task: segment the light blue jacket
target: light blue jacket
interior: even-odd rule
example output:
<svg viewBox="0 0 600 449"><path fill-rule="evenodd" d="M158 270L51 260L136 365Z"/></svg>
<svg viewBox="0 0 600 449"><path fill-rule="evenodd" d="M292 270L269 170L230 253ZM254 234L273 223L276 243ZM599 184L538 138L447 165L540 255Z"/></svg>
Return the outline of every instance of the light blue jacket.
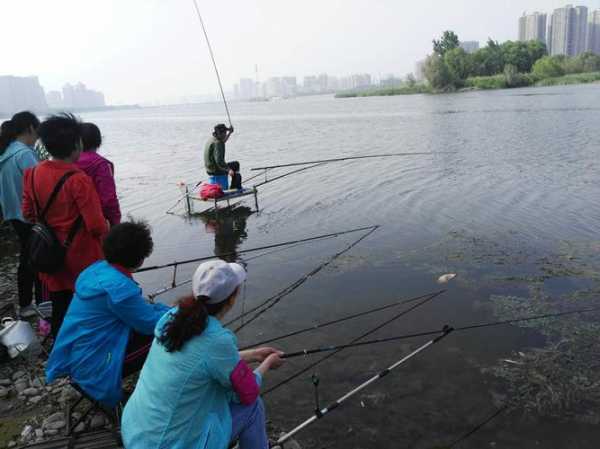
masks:
<svg viewBox="0 0 600 449"><path fill-rule="evenodd" d="M217 319L209 316L207 327L201 335L194 337L185 344L181 351L167 352L162 344L155 338L134 392L125 406L122 422L122 434L124 445L127 449L226 449L230 443L232 428L232 421L229 404L237 398L231 386L230 375L240 360L235 334L224 328ZM168 319L178 309L173 309L158 322L154 336L160 336ZM260 374L254 373L259 387L262 380Z"/></svg>
<svg viewBox="0 0 600 449"><path fill-rule="evenodd" d="M169 308L161 304L150 304L142 295L142 291L135 281L103 260L92 264L81 273L75 284L75 293L49 358L46 370L47 381L51 382L61 377L69 376L88 394L97 400L111 407L116 405L121 398L122 390L122 368L130 333L133 329L141 334L152 335L157 322Z"/></svg>
<svg viewBox="0 0 600 449"><path fill-rule="evenodd" d="M4 220L15 220L25 221L23 217L21 209L23 189L23 174L25 170L36 165L38 161L33 149L19 141L14 140L0 157L0 206Z"/></svg>

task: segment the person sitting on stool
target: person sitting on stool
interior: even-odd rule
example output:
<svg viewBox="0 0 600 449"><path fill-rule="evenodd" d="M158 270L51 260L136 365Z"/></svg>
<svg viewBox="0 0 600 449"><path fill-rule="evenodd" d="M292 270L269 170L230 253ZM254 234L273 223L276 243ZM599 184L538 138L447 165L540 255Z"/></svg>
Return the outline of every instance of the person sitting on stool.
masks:
<svg viewBox="0 0 600 449"><path fill-rule="evenodd" d="M208 184L219 184L223 190L234 189L242 189L240 170L240 165L238 161L234 161L227 163L225 161L225 144L233 132L233 127L228 127L223 124L219 124L214 127L213 137L207 142L204 152L204 162L207 173L209 176ZM231 176L231 185L229 185L228 175Z"/></svg>

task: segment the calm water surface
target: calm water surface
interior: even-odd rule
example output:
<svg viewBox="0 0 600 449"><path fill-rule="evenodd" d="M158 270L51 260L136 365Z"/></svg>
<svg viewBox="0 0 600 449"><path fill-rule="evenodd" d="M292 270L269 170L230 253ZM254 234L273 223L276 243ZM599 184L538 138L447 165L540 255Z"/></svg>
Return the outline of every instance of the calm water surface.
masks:
<svg viewBox="0 0 600 449"><path fill-rule="evenodd" d="M434 290L436 277L449 271L459 273L446 294L373 334L375 338L495 319L490 296L527 292L527 285L498 281L532 268L538 259L561 252L566 245L594 246L600 229L599 193L600 85L446 95L347 99L317 97L262 103L231 104L236 131L227 146L227 158L240 160L245 177L251 176L248 167L343 156L398 152L453 152L443 155L364 160L324 165L264 186L259 192L260 214L249 214L244 208L219 220L165 214L179 196L178 181L193 183L205 178L201 151L214 123L223 121L222 104L183 106L89 114L83 118L97 122L105 137L104 154L114 162L123 212L147 219L153 226L155 250L147 265L241 249L372 224L383 227L312 278L238 334L241 344ZM454 335L417 357L298 437L304 447L441 447L459 437L495 409L500 382L481 370L528 347L544 344L544 338L533 329L501 327ZM310 374L319 374L323 401L327 403L421 344L421 339L345 351L266 397L271 419L288 429L311 414L314 406ZM600 435L598 426L512 414L499 417L461 446L467 448L596 448ZM356 236L346 236L253 258L247 254L249 279L236 311L249 308L291 283L351 243ZM386 312L277 343L285 351L346 342L391 316ZM172 271L163 270L137 276L147 293L170 284ZM267 380L268 387L316 358L292 360ZM548 294L564 295L581 288L577 280L548 282ZM160 297L166 302L188 292L189 285ZM194 265L179 268L178 281L188 280Z"/></svg>

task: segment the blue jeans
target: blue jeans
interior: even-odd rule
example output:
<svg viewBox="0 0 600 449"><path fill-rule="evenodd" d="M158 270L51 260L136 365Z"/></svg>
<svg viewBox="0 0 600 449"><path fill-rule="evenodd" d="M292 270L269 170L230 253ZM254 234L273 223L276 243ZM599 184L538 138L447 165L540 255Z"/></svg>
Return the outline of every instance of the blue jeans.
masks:
<svg viewBox="0 0 600 449"><path fill-rule="evenodd" d="M211 184L216 184L220 185L223 190L227 190L229 188L228 181L228 175L226 174L224 175L209 175L208 183Z"/></svg>
<svg viewBox="0 0 600 449"><path fill-rule="evenodd" d="M232 417L232 441L238 439L240 449L269 449L268 437L266 433L265 412L264 405L260 396L253 404L249 405L230 403L230 409Z"/></svg>

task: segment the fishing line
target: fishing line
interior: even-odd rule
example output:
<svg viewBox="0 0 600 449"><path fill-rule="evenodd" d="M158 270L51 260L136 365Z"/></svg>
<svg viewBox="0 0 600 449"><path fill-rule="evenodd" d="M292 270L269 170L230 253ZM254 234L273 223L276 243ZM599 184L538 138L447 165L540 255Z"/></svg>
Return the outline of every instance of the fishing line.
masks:
<svg viewBox="0 0 600 449"><path fill-rule="evenodd" d="M254 312L264 306L264 310L259 310L256 314L234 330L236 333L258 318L278 303L285 297L301 286L305 282L329 265L342 255L349 251L377 230L380 226L373 226L370 230L350 244L344 249L334 255L311 271L300 278L277 294L259 304L244 314L237 317L225 324L225 326L229 325L238 320Z"/></svg>
<svg viewBox="0 0 600 449"><path fill-rule="evenodd" d="M327 322L308 327L295 331L275 337L271 338L240 348L242 350L259 347L263 345L308 332L318 330L326 327L357 318L406 304L418 301L427 297L444 293L447 290L440 290L442 291L435 292L404 300L403 300L379 307L340 318ZM286 358L289 357L286 353Z"/></svg>
<svg viewBox="0 0 600 449"><path fill-rule="evenodd" d="M428 297L411 307L398 313L391 318L385 321L350 341L350 344L357 342L381 329L387 325L418 308L426 304L443 293L443 290ZM288 383L330 358L339 353L343 349L339 349L331 352L312 363L281 381L261 394L265 395L275 390ZM439 330L435 332L428 335L432 335L439 332Z"/></svg>
<svg viewBox="0 0 600 449"><path fill-rule="evenodd" d="M455 154L458 152L416 152L412 153L391 153L371 155L353 156L344 157L313 161L291 163L269 166L251 168L250 171L274 169L277 168L297 166L302 165L317 164L350 160L373 158L381 158L390 157L407 156L426 155L449 154Z"/></svg>
<svg viewBox="0 0 600 449"><path fill-rule="evenodd" d="M218 69L215 60L213 52L203 20L196 0L193 0L194 6L203 31L212 61L215 71L221 93L224 104L228 118L230 129L232 126L231 118L227 102Z"/></svg>

